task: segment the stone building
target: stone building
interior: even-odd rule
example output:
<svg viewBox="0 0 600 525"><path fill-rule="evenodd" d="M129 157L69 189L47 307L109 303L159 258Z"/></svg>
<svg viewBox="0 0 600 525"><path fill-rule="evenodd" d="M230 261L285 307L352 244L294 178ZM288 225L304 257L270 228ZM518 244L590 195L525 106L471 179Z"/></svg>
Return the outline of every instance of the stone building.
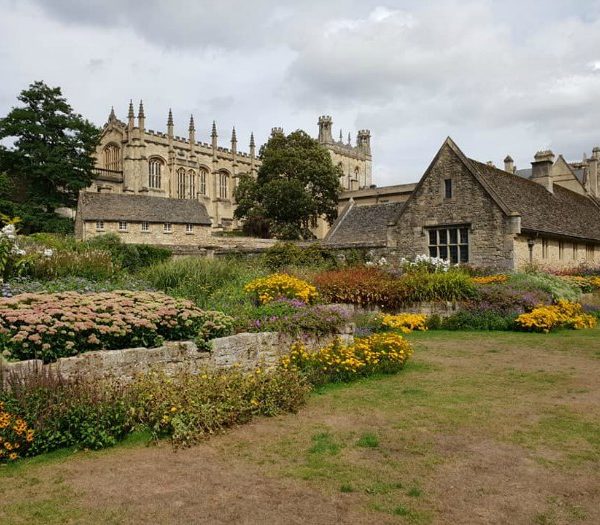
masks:
<svg viewBox="0 0 600 525"><path fill-rule="evenodd" d="M198 200L186 199L162 199L140 194L129 195L122 193L104 193L80 192L78 207L75 223L75 231L78 239L85 240L95 236L110 233L118 234L124 242L146 244L174 246L195 246L211 237L211 221L204 204Z"/></svg>
<svg viewBox="0 0 600 525"><path fill-rule="evenodd" d="M209 143L197 141L194 120L190 118L187 138L174 135L174 123L171 110L168 115L166 133L146 129L144 108L141 102L136 116L131 102L126 123L120 120L112 109L103 130L96 152L95 180L86 192L90 193L135 195L180 200L195 200L203 204L211 220L213 229L231 229L239 226L233 217L235 206L233 195L240 175L247 174L255 176L261 163L257 156L254 138L251 134L248 153L239 151L234 127L228 148L218 146L217 125L213 122ZM358 132L356 145L333 140L331 131L332 119L328 116L319 117L319 141L330 153L334 162L342 166L344 175L340 181L342 187L348 189L371 185L371 166L370 133L367 129ZM324 235L327 227L322 225L316 232ZM273 128L272 133L283 132L283 128Z"/></svg>
<svg viewBox="0 0 600 525"><path fill-rule="evenodd" d="M504 170L467 158L449 137L442 146L410 196L404 203L377 204L371 213L353 205L340 215L326 238L326 243L339 246L363 245L381 247L400 256L409 257L424 253L457 262L508 269L519 268L531 263L550 268L568 267L582 263L594 264L600 262L600 210L597 175L600 150L596 149L580 175L560 157L556 163L551 152L538 152L529 173L517 173L508 156ZM367 228L362 221L366 213L372 218Z"/></svg>

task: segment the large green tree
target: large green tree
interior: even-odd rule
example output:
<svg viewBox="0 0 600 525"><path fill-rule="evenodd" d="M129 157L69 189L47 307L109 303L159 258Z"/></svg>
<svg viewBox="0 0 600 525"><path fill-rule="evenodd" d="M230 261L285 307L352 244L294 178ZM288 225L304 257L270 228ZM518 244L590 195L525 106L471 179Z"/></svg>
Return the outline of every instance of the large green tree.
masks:
<svg viewBox="0 0 600 525"><path fill-rule="evenodd" d="M94 160L92 156L99 139L100 130L90 122L74 111L63 96L60 87L48 87L43 81L33 83L17 97L21 105L13 108L6 117L0 119L0 148L0 168L8 177L11 189L7 197L5 191L3 198L8 199L0 207L6 209L11 203L12 213L22 215L24 229L30 231L45 229L56 229L58 221L54 212L59 207L75 207L79 191L92 183Z"/></svg>
<svg viewBox="0 0 600 525"><path fill-rule="evenodd" d="M337 207L340 188L339 178L342 174L340 168L333 165L329 152L317 141L301 130L285 135L281 133L274 134L261 149L260 156L262 163L255 180L249 176L242 176L236 189L235 197L238 205L235 214L236 218L245 220L245 230L254 233L270 234L281 238L294 239L311 237L310 227L315 226L318 218L323 217L331 223L337 217Z"/></svg>

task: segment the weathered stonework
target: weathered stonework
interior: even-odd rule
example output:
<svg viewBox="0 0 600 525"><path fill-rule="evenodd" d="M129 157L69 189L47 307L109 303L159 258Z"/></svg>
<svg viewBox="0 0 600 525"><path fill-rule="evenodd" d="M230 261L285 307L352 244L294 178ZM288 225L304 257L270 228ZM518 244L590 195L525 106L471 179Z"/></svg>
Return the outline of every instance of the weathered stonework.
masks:
<svg viewBox="0 0 600 525"><path fill-rule="evenodd" d="M45 364L40 360L31 360L15 362L1 362L0 384L7 385L8 375L22 376L45 370L58 373L66 379L76 376L111 376L129 380L138 374L152 370L161 370L170 375L183 370L195 373L207 368L214 369L225 369L237 366L244 370L251 370L259 366L268 368L274 366L280 357L288 352L294 340L288 336L274 332L244 333L215 339L210 342L210 351L199 351L195 343L191 341L169 342L158 348L135 348L120 350L108 350L89 352L72 357L58 359L55 363ZM349 325L340 334L319 338L302 338L307 348L314 350L338 338L347 343L353 340L353 326Z"/></svg>
<svg viewBox="0 0 600 525"><path fill-rule="evenodd" d="M512 267L514 234L509 220L448 144L442 147L429 171L423 178L406 204L395 226L390 227L388 247L394 248L405 257L413 257L417 255L429 253L427 227L450 225L463 225L469 227L469 263L480 266L490 266L508 269ZM444 182L447 178L452 181L453 197L446 199L444 193Z"/></svg>

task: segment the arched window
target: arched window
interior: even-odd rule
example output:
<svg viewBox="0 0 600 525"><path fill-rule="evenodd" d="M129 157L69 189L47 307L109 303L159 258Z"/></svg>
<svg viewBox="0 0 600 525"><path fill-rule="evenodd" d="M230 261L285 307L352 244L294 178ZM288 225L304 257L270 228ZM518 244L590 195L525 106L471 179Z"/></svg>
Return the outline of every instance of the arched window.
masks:
<svg viewBox="0 0 600 525"><path fill-rule="evenodd" d="M196 197L196 175L193 169L188 171L189 185L189 198L191 199L195 199Z"/></svg>
<svg viewBox="0 0 600 525"><path fill-rule="evenodd" d="M149 188L157 189L161 189L161 175L163 163L162 159L156 158L152 158L149 162L149 175L148 184Z"/></svg>
<svg viewBox="0 0 600 525"><path fill-rule="evenodd" d="M117 171L122 171L121 161L120 148L116 144L112 143L107 145L104 149L104 163L105 169Z"/></svg>
<svg viewBox="0 0 600 525"><path fill-rule="evenodd" d="M198 190L201 195L206 195L207 193L207 172L205 169L201 169L199 173L199 188Z"/></svg>
<svg viewBox="0 0 600 525"><path fill-rule="evenodd" d="M179 168L177 171L177 198L182 199L186 198L186 172L184 168Z"/></svg>
<svg viewBox="0 0 600 525"><path fill-rule="evenodd" d="M223 199L227 199L228 197L228 174L225 172L221 172L219 175L219 197Z"/></svg>

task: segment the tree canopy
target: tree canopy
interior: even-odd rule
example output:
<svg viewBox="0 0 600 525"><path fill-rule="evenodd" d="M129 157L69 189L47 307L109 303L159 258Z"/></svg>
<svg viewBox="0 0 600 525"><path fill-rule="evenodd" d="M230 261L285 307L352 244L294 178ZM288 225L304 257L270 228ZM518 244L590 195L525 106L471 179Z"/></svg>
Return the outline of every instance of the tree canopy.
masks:
<svg viewBox="0 0 600 525"><path fill-rule="evenodd" d="M311 238L310 227L315 226L318 218L323 217L331 223L336 217L341 173L340 168L334 166L329 153L320 143L301 130L285 135L281 133L274 134L261 149L260 154L262 163L255 180L249 175L241 176L235 194L237 206L235 213L236 218L244 219L246 232L268 234L287 239Z"/></svg>
<svg viewBox="0 0 600 525"><path fill-rule="evenodd" d="M0 121L0 154L0 171L5 174L7 187L1 183L0 210L22 216L25 230L53 229L58 221L54 211L59 207L75 207L79 191L92 183L94 160L92 156L99 139L99 129L74 111L63 96L60 87L48 87L43 81L33 83L18 96L19 106L13 109Z"/></svg>

